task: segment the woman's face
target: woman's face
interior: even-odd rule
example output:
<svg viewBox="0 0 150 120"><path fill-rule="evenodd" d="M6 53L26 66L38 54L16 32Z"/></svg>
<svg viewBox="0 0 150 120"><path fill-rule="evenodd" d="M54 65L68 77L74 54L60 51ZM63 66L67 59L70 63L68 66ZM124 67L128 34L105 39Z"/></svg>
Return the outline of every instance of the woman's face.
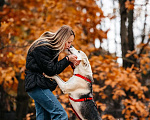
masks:
<svg viewBox="0 0 150 120"><path fill-rule="evenodd" d="M74 37L75 36L71 35L68 40L67 40L65 44L65 48L63 49L69 49L74 39Z"/></svg>

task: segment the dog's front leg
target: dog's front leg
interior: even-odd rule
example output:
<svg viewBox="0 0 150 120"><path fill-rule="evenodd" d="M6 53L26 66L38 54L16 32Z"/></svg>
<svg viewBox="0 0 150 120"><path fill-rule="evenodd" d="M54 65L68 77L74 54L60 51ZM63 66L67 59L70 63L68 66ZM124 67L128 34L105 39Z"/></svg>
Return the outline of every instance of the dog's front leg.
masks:
<svg viewBox="0 0 150 120"><path fill-rule="evenodd" d="M62 80L59 76L55 75L56 76L52 76L49 78L55 79L55 80L60 88L63 92L65 94L70 92L71 91L75 90L76 89L78 85L75 85L77 84L72 81L74 80L69 80L66 82Z"/></svg>
<svg viewBox="0 0 150 120"><path fill-rule="evenodd" d="M65 83L58 75L50 76L49 76L44 73L42 74L47 78L54 79L57 83L60 88L63 92L63 93L67 93L65 91Z"/></svg>
<svg viewBox="0 0 150 120"><path fill-rule="evenodd" d="M64 81L57 75L53 76L52 76L49 78L55 79L55 80L60 88L63 92L64 93L66 93L65 89L66 87L66 85Z"/></svg>

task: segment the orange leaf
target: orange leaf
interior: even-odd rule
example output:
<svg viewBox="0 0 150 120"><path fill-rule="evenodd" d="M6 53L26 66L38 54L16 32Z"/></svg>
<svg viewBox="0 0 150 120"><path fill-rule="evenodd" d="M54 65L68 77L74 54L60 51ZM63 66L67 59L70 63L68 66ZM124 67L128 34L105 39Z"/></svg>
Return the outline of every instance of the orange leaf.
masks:
<svg viewBox="0 0 150 120"><path fill-rule="evenodd" d="M143 74L145 74L146 76L147 72L146 70L145 70L143 70Z"/></svg>
<svg viewBox="0 0 150 120"><path fill-rule="evenodd" d="M112 80L110 79L106 80L105 81L105 85L110 85L112 82Z"/></svg>
<svg viewBox="0 0 150 120"><path fill-rule="evenodd" d="M3 22L1 22L1 32L5 31L8 27L9 27L10 23L6 23L5 21Z"/></svg>
<svg viewBox="0 0 150 120"><path fill-rule="evenodd" d="M101 105L101 110L103 111L107 110L105 109L107 108L105 104Z"/></svg>

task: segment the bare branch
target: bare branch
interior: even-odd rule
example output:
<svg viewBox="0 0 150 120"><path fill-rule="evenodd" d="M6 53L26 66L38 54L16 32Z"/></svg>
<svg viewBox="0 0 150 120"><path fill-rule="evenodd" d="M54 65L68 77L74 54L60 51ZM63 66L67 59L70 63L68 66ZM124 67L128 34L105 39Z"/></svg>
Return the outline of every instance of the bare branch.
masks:
<svg viewBox="0 0 150 120"><path fill-rule="evenodd" d="M144 22L144 26L143 30L142 39L141 43L144 43L145 35L145 30L147 17L147 7L145 9L145 16L144 20L145 18ZM148 3L148 0L146 0L146 2L145 6L147 6Z"/></svg>
<svg viewBox="0 0 150 120"><path fill-rule="evenodd" d="M149 43L150 41L150 37L145 45L144 44L138 55L140 58L140 56L144 49Z"/></svg>

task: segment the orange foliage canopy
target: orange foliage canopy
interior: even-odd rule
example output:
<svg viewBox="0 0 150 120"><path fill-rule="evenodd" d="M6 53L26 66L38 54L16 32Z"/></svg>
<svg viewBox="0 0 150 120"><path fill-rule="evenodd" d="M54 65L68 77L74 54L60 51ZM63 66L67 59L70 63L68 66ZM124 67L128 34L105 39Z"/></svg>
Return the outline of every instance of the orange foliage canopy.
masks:
<svg viewBox="0 0 150 120"><path fill-rule="evenodd" d="M86 45L90 43L93 47L95 38L99 38L101 41L104 36L106 38L107 34L103 31L96 29L96 25L100 23L100 22L103 17L103 11L96 5L94 1L89 0L85 1L68 1L64 2L63 0L55 1L56 0L48 1L39 0L27 1L23 0L17 1L10 0L10 6L3 5L3 11L0 11L1 18L1 32L0 30L1 38L1 42L0 49L1 53L0 55L2 71L6 69L11 68L14 72L14 78L17 73L22 74L21 79L24 79L22 72L24 71L25 67L25 62L28 46L44 32L47 31L55 32L59 27L65 24L70 25L76 33L76 39L74 42L75 47L84 51L88 50ZM94 29L93 33L90 32L90 28ZM4 78L0 79L1 83L4 81L5 76ZM66 72L64 78L70 74ZM96 13L100 13L100 16L97 16ZM60 58L64 56L63 53ZM11 80L12 76L9 81L12 83ZM87 2L91 5L87 4ZM89 49L89 44L88 47Z"/></svg>
<svg viewBox="0 0 150 120"><path fill-rule="evenodd" d="M101 23L101 22L105 17L102 10L97 5L93 0L34 0L10 0L10 6L4 5L2 11L0 11L1 21L0 42L1 40L0 49L0 85L3 85L4 90L9 94L13 96L17 96L17 90L18 80L16 76L20 76L19 79L24 80L24 75L26 55L29 45L40 36L43 32L48 31L54 32L61 26L65 24L71 26L75 32L76 36L75 40L73 44L75 48L80 49L86 53L89 58L93 71L93 76L96 82L103 81L104 85L97 84L93 84L94 96L98 93L99 97L95 101L102 111L105 111L108 106L105 104L100 102L100 99L111 99L116 100L122 97L127 97L126 91L130 90L139 97L137 98L144 100L145 98L144 92L148 89L139 83L136 75L136 71L133 70L134 66L125 70L121 67L115 62L117 58L114 58L110 56L95 56L91 53L95 52L99 53L98 49L94 48L95 39L98 38L102 42L103 38L107 39L107 31L103 31L95 27ZM134 104L129 101L135 99L133 98L122 101L126 108L124 109L122 113L129 117L131 112L137 113L139 117L142 116L143 112L146 117L147 113L147 107L140 102L135 100ZM67 95L63 95L58 87L53 93L59 95L61 103L66 110L69 116L70 108L65 107L67 102L68 104L68 99ZM60 75L61 78L66 81L72 76L72 72L71 67L69 67L63 71ZM150 67L144 63L149 63L149 59L141 59L141 69L146 71ZM112 98L104 93L108 86L112 86ZM133 8L131 3L127 2L125 6L129 9ZM103 118L115 119L111 116L107 115ZM61 53L59 57L62 58L65 56L65 53ZM136 106L141 106L140 113ZM135 107L129 110L128 108L132 105ZM147 57L145 54L143 58ZM130 103L130 106L127 104L125 103ZM133 52L129 54L134 54Z"/></svg>

